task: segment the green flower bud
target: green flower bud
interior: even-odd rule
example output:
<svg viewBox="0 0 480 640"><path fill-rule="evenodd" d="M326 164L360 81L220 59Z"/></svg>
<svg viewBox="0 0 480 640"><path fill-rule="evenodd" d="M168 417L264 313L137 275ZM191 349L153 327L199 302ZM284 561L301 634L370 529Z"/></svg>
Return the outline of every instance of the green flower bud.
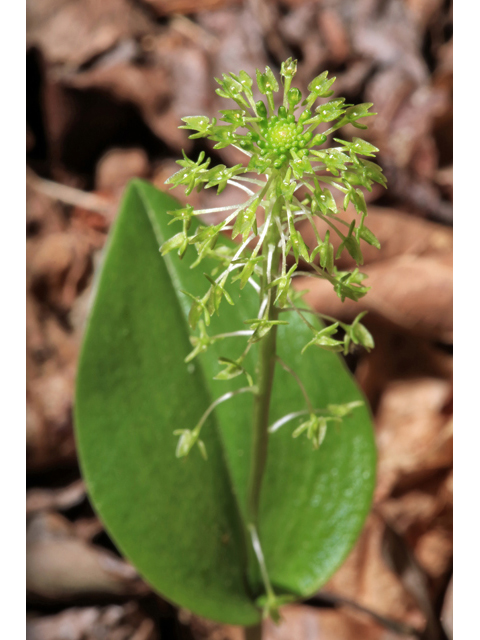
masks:
<svg viewBox="0 0 480 640"><path fill-rule="evenodd" d="M290 79L294 77L297 71L297 60L293 60L290 56L286 61L282 62L281 67L281 72L280 70L281 75L285 78L290 78Z"/></svg>
<svg viewBox="0 0 480 640"><path fill-rule="evenodd" d="M260 118L265 119L267 118L267 109L263 101L261 100L260 100L255 103L257 113Z"/></svg>
<svg viewBox="0 0 480 640"><path fill-rule="evenodd" d="M287 98L291 109L292 108L295 107L301 100L302 99L302 95L299 89L295 87L289 90L287 94Z"/></svg>

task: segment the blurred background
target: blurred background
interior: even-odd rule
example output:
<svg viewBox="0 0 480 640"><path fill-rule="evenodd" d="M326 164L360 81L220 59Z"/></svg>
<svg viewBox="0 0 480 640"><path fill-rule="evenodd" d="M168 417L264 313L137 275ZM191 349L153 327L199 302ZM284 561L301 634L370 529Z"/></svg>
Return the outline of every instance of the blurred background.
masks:
<svg viewBox="0 0 480 640"><path fill-rule="evenodd" d="M336 76L335 97L344 96L350 103L373 102L377 116L368 120L369 131L342 130L342 137L360 135L381 149L377 160L388 178L388 191L378 188L367 194L370 227L379 239L383 249L366 248L364 269L372 289L359 303L341 303L325 283L297 282L314 308L348 321L362 310L370 311L364 322L375 337L375 351L350 354L347 363L370 402L374 416L379 458L374 507L354 551L318 596L307 603L287 606L282 626L266 625L266 640L394 640L398 638L451 639L452 550L452 0L27 0L27 568L28 640L241 640L241 629L213 624L174 607L152 593L130 565L121 559L90 506L78 469L72 425L73 392L77 359L90 302L93 279L125 185L134 176L152 181L159 189L176 168L182 147L195 158L202 149L218 164L243 162L232 148L213 151L208 140L191 141L178 126L183 115L212 115L229 104L215 94L214 76L242 69L250 73L268 64L275 72L289 55L300 60L296 84L304 92L309 81L325 69ZM209 191L190 196L189 203L209 207L238 198L227 190L218 198ZM185 202L181 188L173 193Z"/></svg>

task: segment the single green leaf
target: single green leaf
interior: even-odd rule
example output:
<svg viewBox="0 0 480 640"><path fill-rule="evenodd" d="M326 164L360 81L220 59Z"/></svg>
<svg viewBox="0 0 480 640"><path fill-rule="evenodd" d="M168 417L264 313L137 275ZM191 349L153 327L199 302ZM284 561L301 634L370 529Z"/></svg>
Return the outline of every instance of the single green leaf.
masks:
<svg viewBox="0 0 480 640"><path fill-rule="evenodd" d="M187 320L191 302L181 289L198 294L206 289L202 269L190 270L196 251L189 245L182 261L172 252L162 259L158 249L172 234L165 212L179 206L174 200L138 179L130 184L111 234L83 346L77 379L75 422L80 463L93 504L117 546L155 589L168 599L200 615L231 624L252 625L262 618L255 600L264 594L261 585L247 586L245 519L253 395L236 396L218 406L203 425L201 439L187 457L176 458L174 431L191 431L210 404L224 393L245 386L241 376L224 381L214 381L220 357L237 360L243 350L237 339L217 341L190 363L183 362L191 350ZM307 439L292 440L288 425L272 435L261 498L259 534L273 588L281 596L306 597L316 592L342 563L356 540L369 509L375 480L375 451L369 411L362 406L344 419L340 429L329 429L319 450L314 452ZM291 324L278 326L278 351L282 361L295 370L317 407L358 401L363 398L343 364L334 353L311 348L301 357L300 350L311 337L311 332L294 313L288 311L281 316ZM211 319L211 335L233 331L258 312L258 294L249 286L240 294L238 282L229 290L236 303ZM305 410L303 394L285 370L276 368L270 417L271 424L290 412ZM254 343L241 366L254 371L258 345ZM207 255L205 265L209 273L217 263ZM191 443L185 436L180 454ZM208 462L201 456L208 450Z"/></svg>

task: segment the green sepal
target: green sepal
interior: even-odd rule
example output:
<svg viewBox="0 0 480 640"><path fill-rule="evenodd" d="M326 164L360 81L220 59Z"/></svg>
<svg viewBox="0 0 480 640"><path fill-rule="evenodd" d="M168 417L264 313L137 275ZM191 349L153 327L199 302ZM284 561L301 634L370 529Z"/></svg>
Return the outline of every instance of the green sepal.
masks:
<svg viewBox="0 0 480 640"><path fill-rule="evenodd" d="M226 122L232 125L236 125L238 127L245 127L247 123L247 117L249 121L250 120L248 112L243 109L233 109L229 110L222 110L218 111L222 114L221 120Z"/></svg>
<svg viewBox="0 0 480 640"><path fill-rule="evenodd" d="M348 252L357 264L363 265L363 257L358 239L356 237L353 232L355 227L355 220L352 220L349 229L347 236L345 236L342 242L339 246L337 251L336 258L338 259L341 255L343 248L346 248Z"/></svg>
<svg viewBox="0 0 480 640"><path fill-rule="evenodd" d="M264 174L272 162L272 158L262 158L255 153L251 158L247 168L247 172L250 171L254 171L260 174Z"/></svg>
<svg viewBox="0 0 480 640"><path fill-rule="evenodd" d="M197 297L185 290L180 290L183 294L187 296L193 300L189 313L188 318L188 322L191 329L195 330L203 312L204 316L205 324L208 326L210 323L210 315L207 308L204 300Z"/></svg>
<svg viewBox="0 0 480 640"><path fill-rule="evenodd" d="M345 355L348 353L351 343L362 346L369 352L375 346L373 337L366 327L359 321L367 314L366 310L357 316L351 325L342 325L346 332L345 339L345 347L344 351Z"/></svg>
<svg viewBox="0 0 480 640"><path fill-rule="evenodd" d="M288 322L284 321L274 320L270 320L263 318L256 318L252 319L246 320L245 319L244 324L250 325L254 332L249 341L253 343L261 339L270 331L273 326L278 325L288 325Z"/></svg>
<svg viewBox="0 0 480 640"><path fill-rule="evenodd" d="M280 74L282 78L287 79L287 78L291 80L296 74L297 70L297 60L295 60L290 57L285 61L281 63L281 67Z"/></svg>
<svg viewBox="0 0 480 640"><path fill-rule="evenodd" d="M195 139L207 136L210 132L212 125L208 117L202 115L200 116L189 116L182 118L182 121L186 123L178 128L181 129L193 130L198 132L189 136L190 139ZM214 118L213 124L215 124L215 120Z"/></svg>
<svg viewBox="0 0 480 640"><path fill-rule="evenodd" d="M335 276L334 290L342 302L347 298L357 301L362 297L365 296L370 288L366 287L361 284L367 276L359 271L357 268L350 272L342 272L334 268Z"/></svg>
<svg viewBox="0 0 480 640"><path fill-rule="evenodd" d="M243 165L239 164L229 168L222 164L216 166L209 170L207 175L208 181L205 186L205 190L214 186L218 186L217 193L219 194L224 190L227 185L227 181L233 178L234 176L245 173L246 169Z"/></svg>
<svg viewBox="0 0 480 640"><path fill-rule="evenodd" d="M258 100L255 104L257 114L261 119L262 120L266 120L267 116L267 109L264 102L262 100Z"/></svg>
<svg viewBox="0 0 480 640"><path fill-rule="evenodd" d="M317 180L315 178L315 183L316 187L313 194L315 201L323 214L328 214L329 212L338 213L337 205L333 196L331 192L327 187L323 189L319 187Z"/></svg>
<svg viewBox="0 0 480 640"><path fill-rule="evenodd" d="M315 110L316 115L310 120L313 122L321 123L324 122L330 122L338 118L344 114L346 105L344 103L346 98L339 98L328 102L322 105L317 106ZM306 124L309 124L308 120Z"/></svg>
<svg viewBox="0 0 480 640"><path fill-rule="evenodd" d="M203 458L207 461L207 454L204 442L199 439L199 434L196 430L183 429L179 430L175 430L173 433L174 436L180 436L176 450L176 458L186 457L196 443L198 447Z"/></svg>
<svg viewBox="0 0 480 640"><path fill-rule="evenodd" d="M253 380L249 373L242 367L239 360L234 360L224 357L220 357L218 360L219 364L226 365L225 369L216 374L213 378L215 380L229 380L243 374L246 376L249 386L253 386Z"/></svg>
<svg viewBox="0 0 480 640"><path fill-rule="evenodd" d="M247 261L245 265L242 270L231 279L232 283L240 279L240 289L243 289L252 275L254 271L256 266L265 259L264 256L257 256L256 258L248 257Z"/></svg>
<svg viewBox="0 0 480 640"><path fill-rule="evenodd" d="M212 285L208 293L207 306L207 310L211 316L214 312L219 313L219 307L222 299L224 296L228 303L233 306L235 304L224 287L228 276L224 277L220 283L216 282L209 274L205 273L203 274Z"/></svg>
<svg viewBox="0 0 480 640"><path fill-rule="evenodd" d="M303 354L308 347L314 345L327 350L337 352L342 350L343 346L343 341L340 341L333 338L331 336L336 333L339 325L339 321L318 331L313 339L304 346L301 353Z"/></svg>
<svg viewBox="0 0 480 640"><path fill-rule="evenodd" d="M302 98L302 94L300 90L298 88L294 87L290 89L289 90L287 94L287 100L290 106L291 113L294 109L296 105L300 102Z"/></svg>
<svg viewBox="0 0 480 640"><path fill-rule="evenodd" d="M387 182L382 170L380 166L374 162L367 160L359 159L360 164L361 163L365 177L378 183L385 188L387 188Z"/></svg>
<svg viewBox="0 0 480 640"><path fill-rule="evenodd" d="M368 113L369 108L373 106L373 103L362 103L360 104L351 106L347 108L342 118L339 122L339 126L343 126L348 123L360 129L365 129L368 127L366 125L360 124L357 121L358 119L375 115L378 115L375 113Z"/></svg>
<svg viewBox="0 0 480 640"><path fill-rule="evenodd" d="M253 229L254 234L257 235L257 228L256 213L259 203L259 199L257 198L247 207L238 212L232 232L232 238L234 239L237 235L242 234L243 240L245 241L252 230Z"/></svg>
<svg viewBox="0 0 480 640"><path fill-rule="evenodd" d="M292 434L292 438L296 438L304 432L307 431L307 436L312 442L313 449L318 449L324 440L327 432L327 418L323 416L318 416L314 414L310 414L309 419L298 426Z"/></svg>
<svg viewBox="0 0 480 640"><path fill-rule="evenodd" d="M222 74L222 80L215 78L216 82L220 85L220 89L216 88L216 92L220 97L233 99L235 102L239 103L239 102L243 103L244 101L241 95L243 88L241 83L230 76L226 74Z"/></svg>
<svg viewBox="0 0 480 640"><path fill-rule="evenodd" d="M252 89L253 81L251 77L243 70L241 70L238 75L237 75L232 72L231 71L229 75L242 87L242 90L246 96L249 102L252 100L253 96Z"/></svg>
<svg viewBox="0 0 480 640"><path fill-rule="evenodd" d="M359 400L341 404L327 404L327 410L331 415L332 417L343 418L348 416L352 414L353 409L364 406L364 401Z"/></svg>
<svg viewBox="0 0 480 640"><path fill-rule="evenodd" d="M379 150L378 148L364 140L353 136L352 142L345 141L341 139L335 138L333 139L342 145L346 150L351 151L356 154L368 156L374 156ZM373 114L367 114L370 115L375 115Z"/></svg>
<svg viewBox="0 0 480 640"><path fill-rule="evenodd" d="M327 140L327 136L323 134L316 134L311 140L309 144L309 148L316 146L320 146L324 144Z"/></svg>
<svg viewBox="0 0 480 640"><path fill-rule="evenodd" d="M308 86L308 90L311 92L302 104L310 106L314 103L316 99L331 96L334 92L329 90L330 86L336 81L336 77L328 79L328 71L325 71L311 81Z"/></svg>
<svg viewBox="0 0 480 640"><path fill-rule="evenodd" d="M190 336L189 339L191 344L194 348L186 357L184 360L185 363L188 363L194 359L198 355L205 352L212 343L211 339L208 335L206 331L205 323L201 320L199 320L198 323L200 334L199 336Z"/></svg>
<svg viewBox="0 0 480 640"><path fill-rule="evenodd" d="M291 202L293 198L295 190L298 186L296 182L291 180L292 170L290 166L285 177L279 184L277 188L277 196L283 196L286 202Z"/></svg>
<svg viewBox="0 0 480 640"><path fill-rule="evenodd" d="M213 127L211 136L209 134L209 139L216 142L213 148L216 149L222 149L226 147L236 143L239 137L235 135L235 125L223 125L225 126Z"/></svg>
<svg viewBox="0 0 480 640"><path fill-rule="evenodd" d="M316 247L312 253L311 258L312 262L317 254L319 255L319 262L320 266L324 269L330 274L334 274L334 249L333 245L330 241L330 232L328 229L325 235L324 242Z"/></svg>
<svg viewBox="0 0 480 640"><path fill-rule="evenodd" d="M259 90L264 95L273 94L271 93L276 92L280 89L277 81L271 69L267 66L265 69L265 73L261 73L257 68L256 73L256 79Z"/></svg>
<svg viewBox="0 0 480 640"><path fill-rule="evenodd" d="M309 173L313 174L314 172L309 160L308 161L307 155L301 155L292 149L290 152L293 159L290 162L290 166L296 179L301 179L304 173Z"/></svg>
<svg viewBox="0 0 480 640"><path fill-rule="evenodd" d="M305 261L310 262L310 258L309 253L301 235L294 227L293 219L290 216L288 223L290 238L289 238L295 258L297 264L301 256Z"/></svg>
<svg viewBox="0 0 480 640"><path fill-rule="evenodd" d="M202 151L199 155L197 161L193 161L188 158L182 149L183 160L178 160L175 162L183 168L177 172L165 181L165 184L171 184L173 188L180 185L183 185L187 187L185 192L188 196L196 186L200 186L202 182L206 181L206 173L211 160L207 159L204 163L205 152Z"/></svg>
<svg viewBox="0 0 480 640"><path fill-rule="evenodd" d="M348 156L340 150L332 148L333 149L317 150L313 149L309 152L318 157L320 161L324 163L329 171L335 176L339 176L339 170L345 170L347 167L345 163L349 161L349 156Z"/></svg>
<svg viewBox="0 0 480 640"><path fill-rule="evenodd" d="M193 236L189 238L189 244L194 244L198 254L197 260L192 264L190 268L195 268L208 253L214 248L217 241L220 230L226 225L224 221L216 225L199 227L197 233Z"/></svg>
<svg viewBox="0 0 480 640"><path fill-rule="evenodd" d="M162 256L164 256L171 251L178 248L178 254L181 258L184 254L189 242L188 238L184 231L182 231L173 236L167 240L161 245L160 250Z"/></svg>
<svg viewBox="0 0 480 640"><path fill-rule="evenodd" d="M194 215L194 209L191 205L187 205L186 207L166 212L174 218L168 223L171 224L178 220L185 222L190 223Z"/></svg>
<svg viewBox="0 0 480 640"><path fill-rule="evenodd" d="M287 304L288 300L287 299L290 292L292 273L297 269L297 264L294 264L285 275L280 276L268 285L268 288L277 288L277 294L275 300L275 304L278 304L279 308L284 308Z"/></svg>
<svg viewBox="0 0 480 640"><path fill-rule="evenodd" d="M358 231L359 237L370 245L374 246L375 248L380 249L381 245L379 241L376 237L371 230L364 226L361 226Z"/></svg>

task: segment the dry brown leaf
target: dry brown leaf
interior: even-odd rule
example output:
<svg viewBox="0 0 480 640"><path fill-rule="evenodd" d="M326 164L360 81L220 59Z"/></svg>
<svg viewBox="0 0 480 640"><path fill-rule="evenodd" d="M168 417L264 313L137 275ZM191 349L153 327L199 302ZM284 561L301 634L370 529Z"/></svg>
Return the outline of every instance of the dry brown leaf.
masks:
<svg viewBox="0 0 480 640"><path fill-rule="evenodd" d="M290 605L282 608L282 621L278 626L269 620L264 623L264 634L266 640L289 640L293 638L298 638L304 640L316 640L320 638L327 640L328 636L324 636L322 622L322 613L318 610L297 605Z"/></svg>
<svg viewBox="0 0 480 640"><path fill-rule="evenodd" d="M449 640L453 640L453 575L447 588L442 609L441 618L442 625L446 633Z"/></svg>
<svg viewBox="0 0 480 640"><path fill-rule="evenodd" d="M418 25L423 30L437 13L441 11L443 0L405 0L407 6Z"/></svg>
<svg viewBox="0 0 480 640"><path fill-rule="evenodd" d="M73 463L75 459L75 445L72 424L72 401L74 384L75 366L64 369L60 369L55 373L45 375L29 381L27 392L27 403L29 407L29 414L27 420L27 467L30 472L50 468L60 463Z"/></svg>
<svg viewBox="0 0 480 640"><path fill-rule="evenodd" d="M224 625L196 616L187 610L180 608L177 614L179 622L183 625L189 627L192 635L195 640L245 640L245 633L243 627L228 625Z"/></svg>
<svg viewBox="0 0 480 640"><path fill-rule="evenodd" d="M432 579L443 582L443 576L450 570L452 565L453 551L452 528L444 528L440 526L436 526L420 537L415 547L415 554L420 564Z"/></svg>
<svg viewBox="0 0 480 640"><path fill-rule="evenodd" d="M443 192L449 199L451 201L453 201L453 165L451 165L438 170L435 176L435 182L439 185Z"/></svg>
<svg viewBox="0 0 480 640"><path fill-rule="evenodd" d="M159 640L153 621L140 612L137 603L130 602L123 605L113 605L102 607L70 608L58 614L46 616L30 616L27 620L27 640L106 640Z"/></svg>
<svg viewBox="0 0 480 640"><path fill-rule="evenodd" d="M380 623L375 621L367 615L359 612L348 607L341 607L336 610L323 610L318 613L321 631L321 635L311 635L312 640L357 640L398 640L401 638L404 640L415 640L416 636L408 634L404 634L400 635L395 632L390 630ZM290 640L290 638L303 638L303 635L293 636L284 635L280 637ZM298 616L306 616L305 611L298 611Z"/></svg>
<svg viewBox="0 0 480 640"><path fill-rule="evenodd" d="M91 270L92 266L91 260L92 248L91 242L82 233L60 232L50 234L40 239L32 239L28 244L27 248L28 268L27 275L29 279L31 288L36 291L46 302L64 312L71 307L80 289L81 285Z"/></svg>
<svg viewBox="0 0 480 640"><path fill-rule="evenodd" d="M27 516L37 511L52 510L58 510L60 511L69 509L77 505L85 499L86 493L84 482L80 479L67 486L56 489L47 489L33 488L27 491L26 504L26 510Z"/></svg>
<svg viewBox="0 0 480 640"><path fill-rule="evenodd" d="M92 542L94 538L103 532L104 530L102 523L96 516L93 517L81 518L76 519L72 524L73 530L76 536L81 539L88 542Z"/></svg>
<svg viewBox="0 0 480 640"><path fill-rule="evenodd" d="M452 429L451 420L442 413L451 398L451 381L432 378L414 378L409 380L400 380L391 382L382 395L376 417L376 438L378 449L378 479L375 493L377 501L386 498L400 481L405 482L411 475L418 481L431 475L438 470L450 467L452 463Z"/></svg>
<svg viewBox="0 0 480 640"><path fill-rule="evenodd" d="M98 162L95 171L95 184L97 190L105 192L111 192L119 195L129 180L133 178L147 178L150 172L150 168L148 158L146 152L142 149L110 149Z"/></svg>
<svg viewBox="0 0 480 640"><path fill-rule="evenodd" d="M381 615L414 627L421 629L425 622L425 618L413 599L408 595L397 576L386 566L382 554L381 546L385 527L383 522L375 513L371 513L357 543L345 562L325 586L325 591L333 593L350 599L365 607L374 611ZM344 636L350 638L355 636Z"/></svg>
<svg viewBox="0 0 480 640"><path fill-rule="evenodd" d="M413 552L402 536L397 533L390 525L386 523L384 529L382 541L382 554L388 566L399 578L404 588L414 599L425 615L426 623L422 636L426 640L443 640L440 623L435 613L431 596L429 590L428 579L424 571L418 562Z"/></svg>
<svg viewBox="0 0 480 640"><path fill-rule="evenodd" d="M171 84L169 76L165 69L159 65L151 67L131 64L127 62L122 62L112 65L98 66L88 71L63 78L63 86L84 90L100 89L109 93L117 100L128 103L133 103L139 108L147 124L157 135L168 143L174 142L176 147L181 146L186 138L184 132L175 130L179 127L171 127L172 123L166 122L164 116L169 107L171 98Z"/></svg>
<svg viewBox="0 0 480 640"><path fill-rule="evenodd" d="M67 520L55 513L41 513L32 517L27 528L27 590L31 595L52 600L65 600L89 594L110 594L135 595L148 592L148 587L142 582L137 573L132 567L112 553L102 548L88 543L76 537L74 529Z"/></svg>
<svg viewBox="0 0 480 640"><path fill-rule="evenodd" d="M27 47L35 46L41 49L49 63L74 68L114 47L119 41L138 36L151 29L151 24L138 6L125 0L103 0L99 3L95 0L78 0L72 3L68 0L32 0L27 3Z"/></svg>
<svg viewBox="0 0 480 640"><path fill-rule="evenodd" d="M351 55L351 45L345 22L336 8L326 6L321 10L318 16L318 25L321 36L329 50L329 54L336 64L342 64Z"/></svg>
<svg viewBox="0 0 480 640"><path fill-rule="evenodd" d="M26 195L26 213L27 237L42 234L46 234L64 231L66 224L61 205L59 203L53 202L51 198L41 194L36 191L27 182Z"/></svg>
<svg viewBox="0 0 480 640"><path fill-rule="evenodd" d="M429 577L431 585L437 590L444 588L444 575L451 569L453 547L452 542L453 519L452 504L449 493L449 488L451 472L445 477L444 473L439 472L428 479L422 481L418 473L413 487L405 492L395 490L395 496L379 503L376 508L383 516L405 540L414 551L417 561Z"/></svg>
<svg viewBox="0 0 480 640"><path fill-rule="evenodd" d="M200 4L197 0L141 0L146 4L152 7L159 16L165 16L175 14L190 14L195 13L200 10L203 11L211 11L234 5L242 4L242 0L202 0Z"/></svg>
<svg viewBox="0 0 480 640"><path fill-rule="evenodd" d="M399 110L391 124L389 139L389 144L396 166L401 168L406 167L415 159L419 143L432 130L434 120L440 118L449 111L451 102L448 92L440 88L422 86L416 90L402 106Z"/></svg>
<svg viewBox="0 0 480 640"><path fill-rule="evenodd" d="M373 410L377 410L380 398L390 382L403 379L430 378L452 379L452 356L424 339L394 330L383 322L374 321L371 317L367 316L364 321L373 333L376 347L369 353L362 356L355 371L355 375Z"/></svg>

